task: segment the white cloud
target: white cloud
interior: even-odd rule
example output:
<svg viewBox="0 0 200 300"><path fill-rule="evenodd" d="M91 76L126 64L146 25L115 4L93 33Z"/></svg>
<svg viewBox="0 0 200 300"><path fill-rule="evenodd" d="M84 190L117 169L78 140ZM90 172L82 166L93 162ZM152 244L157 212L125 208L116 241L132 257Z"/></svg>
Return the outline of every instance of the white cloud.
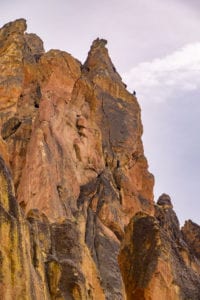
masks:
<svg viewBox="0 0 200 300"><path fill-rule="evenodd" d="M165 101L178 90L181 91L194 91L200 87L200 42L192 44L189 44L179 50L172 53L162 58L157 58L150 62L144 62L140 64L123 75L123 79L127 83L129 90L136 90L141 100L144 101L147 97L148 101L161 102Z"/></svg>
<svg viewBox="0 0 200 300"><path fill-rule="evenodd" d="M124 82L128 84L130 91L136 90L138 99L142 110L142 120L144 128L143 142L146 156L147 156L151 172L155 175L155 187L154 191L156 200L161 193L165 192L170 194L176 211L182 223L186 219L190 218L199 223L199 203L196 197L199 193L200 163L200 135L199 137L200 125L199 119L200 111L200 42L198 43L188 44L184 47L164 57L155 59L149 62L144 62L139 64L123 75Z"/></svg>

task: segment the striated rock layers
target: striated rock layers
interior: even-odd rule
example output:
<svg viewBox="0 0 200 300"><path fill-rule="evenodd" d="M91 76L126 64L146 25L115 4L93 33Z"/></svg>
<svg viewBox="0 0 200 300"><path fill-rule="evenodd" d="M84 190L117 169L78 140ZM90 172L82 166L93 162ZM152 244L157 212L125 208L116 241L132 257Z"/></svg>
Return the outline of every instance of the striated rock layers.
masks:
<svg viewBox="0 0 200 300"><path fill-rule="evenodd" d="M26 20L20 19L4 25L0 30L0 176L0 299L82 299L109 300L132 299L200 299L200 228L189 220L181 231L169 197L163 194L157 204L153 203L153 190L154 178L149 172L141 141L142 129L140 110L136 97L127 91L125 86L110 59L103 39L98 39L93 42L86 61L83 65L66 52L56 50L44 51L42 41L36 34L26 34Z"/></svg>

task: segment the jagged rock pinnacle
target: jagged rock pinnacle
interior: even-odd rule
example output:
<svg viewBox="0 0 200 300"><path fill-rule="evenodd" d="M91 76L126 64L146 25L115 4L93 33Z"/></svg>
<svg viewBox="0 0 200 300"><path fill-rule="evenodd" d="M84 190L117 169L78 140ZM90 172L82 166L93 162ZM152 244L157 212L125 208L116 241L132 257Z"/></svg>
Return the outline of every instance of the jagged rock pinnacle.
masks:
<svg viewBox="0 0 200 300"><path fill-rule="evenodd" d="M92 44L91 48L104 47L105 47L106 43L107 45L107 40L98 38L94 40Z"/></svg>
<svg viewBox="0 0 200 300"><path fill-rule="evenodd" d="M159 197L159 198L157 202L158 205L173 208L173 207L170 196L164 193Z"/></svg>
<svg viewBox="0 0 200 300"><path fill-rule="evenodd" d="M118 73L109 55L108 49L105 47L107 43L107 40L98 38L93 41L89 52L88 51L88 56L84 64L83 68L88 71L90 71L89 75L92 80L97 76L100 76L110 78L113 82L117 82L124 87L125 86L122 82L121 76Z"/></svg>
<svg viewBox="0 0 200 300"><path fill-rule="evenodd" d="M3 30L9 31L10 34L16 31L16 32L23 33L25 32L27 28L27 24L25 19L23 18L19 18L21 19L15 19L17 20L8 23L4 25L1 29L2 32L2 30L5 31Z"/></svg>

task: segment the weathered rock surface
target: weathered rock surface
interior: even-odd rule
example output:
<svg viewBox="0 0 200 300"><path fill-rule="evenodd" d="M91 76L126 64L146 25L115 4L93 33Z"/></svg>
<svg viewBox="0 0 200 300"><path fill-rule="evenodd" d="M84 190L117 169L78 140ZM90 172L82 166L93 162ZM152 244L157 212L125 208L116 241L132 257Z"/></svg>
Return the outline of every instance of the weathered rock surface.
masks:
<svg viewBox="0 0 200 300"><path fill-rule="evenodd" d="M136 98L127 91L108 54L105 40L97 39L93 42L86 61L83 65L68 53L57 50L44 51L43 43L37 35L26 33L26 20L19 19L4 26L0 31L0 157L0 179L1 183L0 206L1 211L0 224L1 235L0 256L1 271L0 282L0 299L106 299L110 300L131 299L198 299L199 270L198 251L199 236L195 234L196 244L191 243L190 226L181 232L169 197L163 194L155 207L153 201L153 176L149 173L141 139L142 131L140 108ZM118 262L118 254L122 244L122 250L119 258L120 268ZM174 270L173 259L179 271ZM127 229L124 237L124 228L128 225Z"/></svg>
<svg viewBox="0 0 200 300"><path fill-rule="evenodd" d="M164 299L174 300L175 299L199 299L200 291L200 261L192 253L189 246L183 238L176 215L173 210L170 198L164 193L159 199L155 208L155 216L150 216L142 212L137 213L132 219L127 228L119 257L119 262L126 288L127 299L147 299L151 300Z"/></svg>
<svg viewBox="0 0 200 300"><path fill-rule="evenodd" d="M184 239L187 243L190 246L191 250L198 259L200 259L200 226L190 220L186 221L182 229L182 231Z"/></svg>
<svg viewBox="0 0 200 300"><path fill-rule="evenodd" d="M0 158L0 237L1 241L0 246L0 298L8 300L17 299L49 299L50 296L45 273L45 263L44 259L38 261L37 269L34 264L36 247L31 238L31 225L25 220L14 195L14 189L10 173L2 158Z"/></svg>

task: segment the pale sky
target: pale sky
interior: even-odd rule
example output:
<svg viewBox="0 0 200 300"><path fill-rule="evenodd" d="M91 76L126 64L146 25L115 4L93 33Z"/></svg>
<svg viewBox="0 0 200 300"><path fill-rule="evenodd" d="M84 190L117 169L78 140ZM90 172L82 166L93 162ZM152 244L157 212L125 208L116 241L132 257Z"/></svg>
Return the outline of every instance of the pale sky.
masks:
<svg viewBox="0 0 200 300"><path fill-rule="evenodd" d="M4 0L0 0L0 27L8 22L22 17L27 20L28 32L33 32L37 34L43 39L46 50L55 48L67 51L84 63L92 41L97 37L107 38L110 55L117 69L130 90L136 90L138 99L142 109L142 119L144 126L144 133L143 137L145 153L149 162L150 170L155 176L155 201L162 192L170 194L176 212L181 222L189 218L200 224L199 216L200 204L200 137L199 133L200 129L200 0L194 0L100 0Z"/></svg>

